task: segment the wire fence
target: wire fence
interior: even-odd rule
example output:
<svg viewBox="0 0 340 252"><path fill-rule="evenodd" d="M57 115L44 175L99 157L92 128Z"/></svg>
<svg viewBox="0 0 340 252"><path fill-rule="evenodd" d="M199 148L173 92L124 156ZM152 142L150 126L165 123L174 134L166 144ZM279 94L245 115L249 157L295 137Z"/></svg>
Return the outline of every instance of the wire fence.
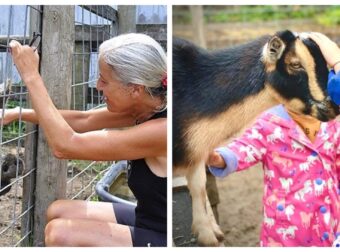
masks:
<svg viewBox="0 0 340 252"><path fill-rule="evenodd" d="M25 157L25 144L26 140L32 138L37 131L32 125L28 125L22 121L20 116L18 121L5 127L1 120L0 140L1 138L0 175L0 246L18 246L30 235L32 230L28 228L31 224L31 219L30 217L34 207L33 194L26 195L23 201L24 195L23 190L32 191L34 178L35 168L31 167ZM15 38L26 45L30 39L33 31L40 31L40 22L42 11L40 7L30 6L1 6L0 31L0 45L8 45L11 39ZM7 48L1 46L0 51L0 65L1 99L0 103L2 108L12 108L19 106L23 108L29 108L28 95L26 89L13 65L11 57ZM29 21L33 15L36 21L34 26ZM1 111L3 117L6 110Z"/></svg>
<svg viewBox="0 0 340 252"><path fill-rule="evenodd" d="M115 17L112 11L110 12L107 6L76 6L75 11L75 39L73 59L71 108L75 110L89 110L104 106L101 97L101 93L97 91L96 84L98 73L98 57L99 45L106 40L117 35L117 27L113 24ZM67 198L74 199L90 199L95 196L94 185L97 180L106 171L109 166L110 162L91 162L87 161L71 160L69 163L67 173Z"/></svg>

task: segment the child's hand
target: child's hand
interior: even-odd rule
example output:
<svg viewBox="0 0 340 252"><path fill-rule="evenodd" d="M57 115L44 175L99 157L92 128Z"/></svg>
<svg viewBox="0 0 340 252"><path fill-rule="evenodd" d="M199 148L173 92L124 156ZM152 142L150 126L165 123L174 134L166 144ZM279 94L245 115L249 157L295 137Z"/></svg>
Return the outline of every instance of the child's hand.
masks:
<svg viewBox="0 0 340 252"><path fill-rule="evenodd" d="M326 36L324 34L316 32L312 32L307 34L308 37L318 44L323 55L327 63L330 67L334 68L335 72L338 72L340 69L340 49L335 42L334 42Z"/></svg>
<svg viewBox="0 0 340 252"><path fill-rule="evenodd" d="M220 154L218 152L214 151L211 153L210 153L207 161L207 165L212 166L218 168L226 168L226 164L224 160Z"/></svg>

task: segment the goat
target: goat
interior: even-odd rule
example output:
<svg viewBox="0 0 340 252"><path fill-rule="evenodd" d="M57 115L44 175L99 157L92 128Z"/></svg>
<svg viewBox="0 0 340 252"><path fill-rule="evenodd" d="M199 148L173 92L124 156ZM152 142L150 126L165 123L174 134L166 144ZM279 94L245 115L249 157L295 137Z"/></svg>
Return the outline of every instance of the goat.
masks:
<svg viewBox="0 0 340 252"><path fill-rule="evenodd" d="M1 165L1 170L0 192L0 196L5 194L9 192L11 188L11 179L18 177L16 176L22 174L24 169L23 168L22 154L19 154L19 158L18 159L16 155L9 153L3 159L3 161ZM19 163L16 161L19 160Z"/></svg>
<svg viewBox="0 0 340 252"><path fill-rule="evenodd" d="M192 230L197 236L199 245L212 246L217 246L224 236L214 219L208 217L205 207L206 195L205 185L206 179L204 164L210 151L234 134L254 119L261 112L277 104L283 104L298 113L308 114L322 121L327 121L334 118L339 113L339 109L329 98L326 90L328 74L327 65L318 46L312 40L301 38L291 31L282 31L270 36L264 36L251 42L231 48L213 51L204 50L187 41L177 38L173 39L173 175L186 175L188 187L192 197L192 207L193 217Z"/></svg>

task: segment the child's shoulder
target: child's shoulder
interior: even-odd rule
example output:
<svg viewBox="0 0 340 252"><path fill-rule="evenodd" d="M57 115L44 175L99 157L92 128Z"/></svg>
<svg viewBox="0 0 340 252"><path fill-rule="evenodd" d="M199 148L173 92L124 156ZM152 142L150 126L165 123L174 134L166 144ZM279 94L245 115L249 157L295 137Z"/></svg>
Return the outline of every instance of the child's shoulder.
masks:
<svg viewBox="0 0 340 252"><path fill-rule="evenodd" d="M261 122L263 124L275 125L276 124L280 125L282 124L286 124L286 123L291 121L290 117L285 109L283 105L278 105L276 106L271 108L265 111L257 117L257 122Z"/></svg>

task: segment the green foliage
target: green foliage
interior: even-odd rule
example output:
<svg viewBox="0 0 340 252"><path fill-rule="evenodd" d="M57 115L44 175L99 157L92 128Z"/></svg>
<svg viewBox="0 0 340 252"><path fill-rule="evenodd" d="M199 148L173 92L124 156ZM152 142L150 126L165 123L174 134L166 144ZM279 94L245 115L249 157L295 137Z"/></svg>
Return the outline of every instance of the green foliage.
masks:
<svg viewBox="0 0 340 252"><path fill-rule="evenodd" d="M191 22L191 16L189 12L180 12L180 14L178 15L173 16L174 22L174 23L179 24L190 24Z"/></svg>
<svg viewBox="0 0 340 252"><path fill-rule="evenodd" d="M97 195L95 195L91 197L90 200L90 201L99 202L100 200L99 201L99 196Z"/></svg>
<svg viewBox="0 0 340 252"><path fill-rule="evenodd" d="M3 127L2 134L3 138L2 141L4 142L19 136L22 135L26 128L26 123L22 121L21 122L17 121L15 121L9 124L4 126ZM19 102L17 101L8 100L6 106L7 109L15 108L15 107L19 106Z"/></svg>
<svg viewBox="0 0 340 252"><path fill-rule="evenodd" d="M321 15L317 17L317 21L321 24L327 26L331 26L340 25L340 6L334 6L333 8L328 10L324 13Z"/></svg>
<svg viewBox="0 0 340 252"><path fill-rule="evenodd" d="M267 5L265 6L245 6L229 11L223 10L216 12L216 10L209 12L209 10L205 16L206 21L214 23L227 22L250 22L269 21L289 19L305 19L312 18L325 10L326 9L312 6L275 6Z"/></svg>
<svg viewBox="0 0 340 252"><path fill-rule="evenodd" d="M340 24L340 6L312 6L292 5L288 6L266 5L255 5L249 6L243 5L245 6L204 6L204 18L206 23L242 22L261 22L281 20L313 19L324 25L333 25ZM174 23L179 24L190 24L191 20L191 16L189 8L177 7L173 9L174 17Z"/></svg>

